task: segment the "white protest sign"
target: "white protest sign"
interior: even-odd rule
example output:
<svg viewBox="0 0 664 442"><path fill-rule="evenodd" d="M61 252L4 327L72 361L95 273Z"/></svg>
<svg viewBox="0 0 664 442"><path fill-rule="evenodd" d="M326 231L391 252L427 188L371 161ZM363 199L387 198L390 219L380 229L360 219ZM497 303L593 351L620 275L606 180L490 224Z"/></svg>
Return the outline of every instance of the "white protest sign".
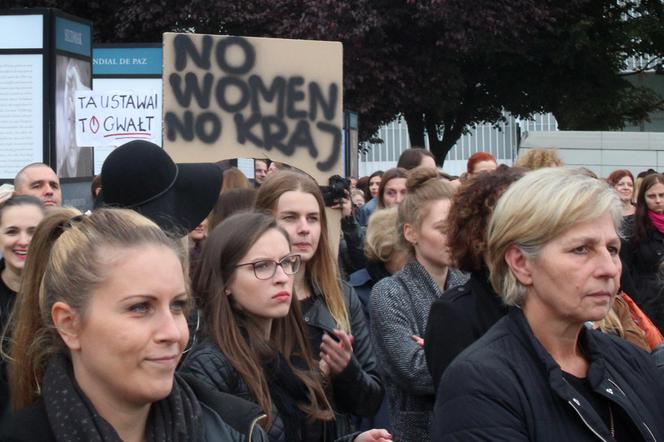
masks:
<svg viewBox="0 0 664 442"><path fill-rule="evenodd" d="M323 185L327 185L329 176L342 173L342 82L343 52L341 43L330 42L208 35L165 33L164 38L164 138L164 148L176 162L214 162L224 159L241 157L266 158L286 163L306 172Z"/></svg>
<svg viewBox="0 0 664 442"><path fill-rule="evenodd" d="M153 142L157 144L161 144L160 119L162 109L161 92L154 90L138 90L136 91L77 91L75 104L76 108L76 139L78 147L89 146L118 146L135 139L141 139Z"/></svg>

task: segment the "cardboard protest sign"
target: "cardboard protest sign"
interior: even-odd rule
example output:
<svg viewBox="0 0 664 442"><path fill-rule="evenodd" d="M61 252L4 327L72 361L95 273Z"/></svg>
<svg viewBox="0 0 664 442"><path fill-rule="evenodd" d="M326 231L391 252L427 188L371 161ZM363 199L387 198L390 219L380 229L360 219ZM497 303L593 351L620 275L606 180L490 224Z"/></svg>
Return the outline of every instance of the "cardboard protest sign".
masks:
<svg viewBox="0 0 664 442"><path fill-rule="evenodd" d="M160 127L161 109L161 94L155 90L142 90L138 91L78 91L75 98L76 140L78 146L118 146L134 139L144 139L160 145L161 139Z"/></svg>
<svg viewBox="0 0 664 442"><path fill-rule="evenodd" d="M291 165L308 173L322 185L326 185L330 176L342 173L342 44L335 42L310 41L188 34L165 33L164 38L164 135L164 147L176 162L214 162L224 159L240 157L268 158Z"/></svg>

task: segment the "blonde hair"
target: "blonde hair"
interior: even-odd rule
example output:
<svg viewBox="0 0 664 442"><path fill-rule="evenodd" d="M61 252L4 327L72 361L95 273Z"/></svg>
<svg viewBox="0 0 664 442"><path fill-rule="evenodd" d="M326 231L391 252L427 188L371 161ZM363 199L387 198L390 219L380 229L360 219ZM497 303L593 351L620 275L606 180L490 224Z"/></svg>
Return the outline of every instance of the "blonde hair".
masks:
<svg viewBox="0 0 664 442"><path fill-rule="evenodd" d="M447 181L442 181L437 170L432 168L420 167L410 170L406 183L407 193L405 198L398 207L398 220L397 227L400 243L403 249L407 250L414 255L414 246L404 237L404 225L409 224L417 228L421 226L422 220L428 215L431 203L444 199L451 199L454 194L454 189Z"/></svg>
<svg viewBox="0 0 664 442"><path fill-rule="evenodd" d="M181 246L170 238L153 222L133 211L122 209L99 209L88 216L84 216L74 209L58 209L48 214L38 226L32 240L14 315L15 324L10 352L9 372L12 404L15 411L29 406L37 399L47 363L53 355L66 352L66 348L52 321L51 314L52 306L59 301L65 302L83 316L93 290L105 281L107 264L108 248L126 249L149 244L163 245L174 251L182 263L185 255Z"/></svg>
<svg viewBox="0 0 664 442"><path fill-rule="evenodd" d="M370 261L387 263L395 251L400 250L400 245L399 234L397 230L397 207L391 207L393 208L377 210L370 216L366 233L364 250L365 254Z"/></svg>
<svg viewBox="0 0 664 442"><path fill-rule="evenodd" d="M533 170L550 167L558 167L564 165L557 150L552 148L544 149L546 148L535 148L527 151L518 157L515 166Z"/></svg>
<svg viewBox="0 0 664 442"><path fill-rule="evenodd" d="M622 204L616 192L606 183L575 171L562 168L546 168L531 172L511 186L498 201L488 228L488 249L491 274L490 278L493 287L507 305L522 305L527 289L516 278L504 259L507 251L511 246L516 246L529 258L537 256L544 245L578 223L594 220L605 214L609 213L618 232L622 221Z"/></svg>

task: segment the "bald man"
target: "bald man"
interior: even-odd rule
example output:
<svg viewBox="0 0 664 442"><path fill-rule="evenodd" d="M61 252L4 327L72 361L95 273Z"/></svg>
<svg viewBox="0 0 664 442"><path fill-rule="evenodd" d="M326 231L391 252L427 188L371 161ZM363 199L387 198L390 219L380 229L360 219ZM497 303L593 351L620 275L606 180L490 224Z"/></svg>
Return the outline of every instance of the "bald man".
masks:
<svg viewBox="0 0 664 442"><path fill-rule="evenodd" d="M15 195L31 195L40 199L45 208L62 206L62 196L59 178L53 170L47 165L43 163L33 163L26 166L18 172L14 180Z"/></svg>

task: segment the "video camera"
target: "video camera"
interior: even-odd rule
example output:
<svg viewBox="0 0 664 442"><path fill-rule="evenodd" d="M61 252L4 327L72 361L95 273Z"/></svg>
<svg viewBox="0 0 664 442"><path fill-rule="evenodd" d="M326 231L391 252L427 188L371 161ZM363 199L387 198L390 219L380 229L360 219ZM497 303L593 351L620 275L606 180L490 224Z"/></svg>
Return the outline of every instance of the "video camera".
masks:
<svg viewBox="0 0 664 442"><path fill-rule="evenodd" d="M341 199L347 196L349 197L351 182L350 178L345 178L338 175L334 175L329 178L329 186L320 186L324 201L326 207L330 207L340 202Z"/></svg>

